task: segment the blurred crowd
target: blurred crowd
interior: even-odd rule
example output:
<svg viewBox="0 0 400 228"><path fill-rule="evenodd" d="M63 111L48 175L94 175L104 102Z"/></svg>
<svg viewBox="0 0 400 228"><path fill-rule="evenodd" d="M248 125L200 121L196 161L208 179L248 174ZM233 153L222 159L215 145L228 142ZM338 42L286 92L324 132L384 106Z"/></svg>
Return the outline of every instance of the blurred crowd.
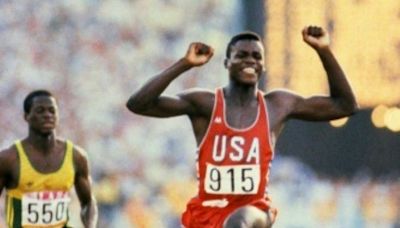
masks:
<svg viewBox="0 0 400 228"><path fill-rule="evenodd" d="M192 70L172 84L167 91L172 94L183 89L194 87L212 88L223 85L228 79L223 65L224 51L230 36L240 30L240 5L238 0L208 0L196 1L174 0L75 0L71 1L35 0L0 0L0 148L10 147L14 140L26 136L27 126L23 119L22 103L27 93L35 89L49 89L58 98L61 118L58 133L86 149L90 160L95 194L98 200L100 215L99 227L179 227L180 214L189 198L196 194L195 167L195 142L188 119L182 117L163 120L142 117L129 113L125 107L126 100L140 85L184 55L191 41L202 41L214 47L216 51L214 58L204 67ZM277 227L337 227L392 227L399 222L400 183L374 181L367 178L359 181L319 179L313 172L297 161L278 156L273 165L270 194L280 212ZM0 205L0 227L4 227L4 191ZM79 224L78 212L79 206L75 200L72 219L75 224Z"/></svg>
<svg viewBox="0 0 400 228"><path fill-rule="evenodd" d="M332 179L318 174L301 162L294 158L278 156L273 163L270 186L269 189L273 204L278 208L278 218L276 224L276 228L292 228L296 227L303 228L315 227L340 228L400 228L400 180L388 179L374 179L370 177L365 173L361 171L356 174L351 178L347 177Z"/></svg>

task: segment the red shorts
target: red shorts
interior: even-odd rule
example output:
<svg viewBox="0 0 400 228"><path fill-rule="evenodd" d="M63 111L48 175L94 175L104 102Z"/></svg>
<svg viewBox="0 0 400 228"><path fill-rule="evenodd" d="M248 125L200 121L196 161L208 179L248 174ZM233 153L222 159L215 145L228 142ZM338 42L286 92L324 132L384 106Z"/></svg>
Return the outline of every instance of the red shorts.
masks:
<svg viewBox="0 0 400 228"><path fill-rule="evenodd" d="M187 205L186 211L182 215L181 221L183 226L186 228L222 228L224 222L228 215L234 211L238 208L245 205L230 205L226 207L222 208L214 207L206 207L202 206L202 201L198 198L192 198ZM249 204L254 206L266 212L270 207L270 201L267 197L266 199L261 199L253 202Z"/></svg>

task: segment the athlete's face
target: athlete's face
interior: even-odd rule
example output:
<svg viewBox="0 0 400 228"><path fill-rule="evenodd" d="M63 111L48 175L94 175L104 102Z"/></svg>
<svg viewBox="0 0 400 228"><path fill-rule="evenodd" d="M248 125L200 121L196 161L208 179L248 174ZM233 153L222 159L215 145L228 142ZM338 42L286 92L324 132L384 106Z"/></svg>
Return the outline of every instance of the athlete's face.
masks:
<svg viewBox="0 0 400 228"><path fill-rule="evenodd" d="M25 114L25 118L29 125L30 129L42 134L48 134L52 133L55 129L58 121L58 109L57 104L55 98L48 96L40 96L33 98L32 106L29 112Z"/></svg>
<svg viewBox="0 0 400 228"><path fill-rule="evenodd" d="M229 72L230 79L238 83L246 85L256 85L261 75L264 70L264 49L262 44L260 41L252 40L240 40L235 44L231 47L231 51L230 58L225 60L225 65Z"/></svg>

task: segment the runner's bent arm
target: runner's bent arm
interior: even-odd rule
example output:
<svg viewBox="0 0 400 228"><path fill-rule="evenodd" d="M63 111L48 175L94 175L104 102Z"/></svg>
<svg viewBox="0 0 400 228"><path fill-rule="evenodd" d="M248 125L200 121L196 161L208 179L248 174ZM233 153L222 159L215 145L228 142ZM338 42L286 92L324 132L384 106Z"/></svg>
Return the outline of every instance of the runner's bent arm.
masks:
<svg viewBox="0 0 400 228"><path fill-rule="evenodd" d="M11 186L13 181L12 182L13 175L13 173L12 175L14 165L18 162L18 159L16 155L13 150L13 147L11 147L0 152L0 196L1 196L3 189Z"/></svg>
<svg viewBox="0 0 400 228"><path fill-rule="evenodd" d="M92 192L91 187L91 178L89 170L88 161L83 150L78 147L74 147L75 151L74 152L74 162L76 171L75 178L75 189L80 202L81 208L81 219L83 224L85 228L95 228L97 224L98 213L97 210L97 204Z"/></svg>
<svg viewBox="0 0 400 228"><path fill-rule="evenodd" d="M6 183L7 172L6 167L7 166L6 159L4 157L4 152L2 151L0 151L0 197L3 189L4 187L5 189Z"/></svg>
<svg viewBox="0 0 400 228"><path fill-rule="evenodd" d="M201 66L209 61L213 54L213 49L201 43L192 43L189 48L185 56L163 72L157 75L151 79L135 93L130 97L126 105L129 110L135 113L143 115L161 117L166 117L187 114L191 114L195 112L195 108L190 99L200 94L183 93L177 96L173 96L161 95L172 81L183 73L196 66ZM200 50L207 47L207 51L200 52Z"/></svg>
<svg viewBox="0 0 400 228"><path fill-rule="evenodd" d="M279 97L278 103L285 103L284 106L289 107L288 113L288 117L290 117L307 120L329 120L351 115L356 111L357 105L355 97L343 71L332 52L329 46L330 43L329 36L326 31L319 27L310 26L303 29L302 33L304 41L316 51L320 59L327 74L330 92L330 96L314 96L307 98L302 97L293 93L286 91L277 91L275 97Z"/></svg>

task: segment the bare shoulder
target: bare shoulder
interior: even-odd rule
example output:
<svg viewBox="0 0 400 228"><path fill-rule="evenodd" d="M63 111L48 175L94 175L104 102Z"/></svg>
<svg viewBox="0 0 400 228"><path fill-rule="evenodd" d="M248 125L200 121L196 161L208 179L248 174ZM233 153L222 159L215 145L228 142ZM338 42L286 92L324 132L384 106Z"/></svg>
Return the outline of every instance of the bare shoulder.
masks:
<svg viewBox="0 0 400 228"><path fill-rule="evenodd" d="M5 170L10 170L18 161L18 154L15 146L14 144L9 147L0 151L0 169L4 171Z"/></svg>
<svg viewBox="0 0 400 228"><path fill-rule="evenodd" d="M73 145L73 161L75 168L77 171L86 170L88 165L87 153L86 152L83 148L78 145L74 144Z"/></svg>
<svg viewBox="0 0 400 228"><path fill-rule="evenodd" d="M277 90L273 90L265 94L264 97L266 101L269 104L281 106L293 106L295 102L302 98L301 96L297 94L292 91L284 89L275 89Z"/></svg>
<svg viewBox="0 0 400 228"><path fill-rule="evenodd" d="M15 145L13 144L7 148L0 151L0 161L2 162L6 161L10 163L11 163L15 162L18 158L17 151Z"/></svg>
<svg viewBox="0 0 400 228"><path fill-rule="evenodd" d="M73 147L73 152L74 160L77 159L81 160L85 160L86 162L87 158L87 153L81 146L74 144Z"/></svg>
<svg viewBox="0 0 400 228"><path fill-rule="evenodd" d="M195 102L205 100L209 100L214 98L215 92L211 90L207 89L199 88L192 88L187 90L186 90L178 94L179 97L184 98L190 101L194 101Z"/></svg>
<svg viewBox="0 0 400 228"><path fill-rule="evenodd" d="M289 90L281 89L277 90L273 90L266 94L265 94L264 98L267 104L268 110L270 114L270 116L275 118L276 122L279 123L283 121L288 118L288 116L292 113L296 106L299 101L301 101L302 97L295 93Z"/></svg>
<svg viewBox="0 0 400 228"><path fill-rule="evenodd" d="M74 161L77 159L86 159L86 151L78 145L71 141L63 138L57 138L57 144L58 144L60 148L65 148L65 145L66 147L68 141L72 143L72 149Z"/></svg>
<svg viewBox="0 0 400 228"><path fill-rule="evenodd" d="M177 95L181 98L189 102L193 105L198 108L198 110L202 112L211 113L214 104L215 96L215 91L214 91L207 89L198 88L194 88L187 90Z"/></svg>
<svg viewBox="0 0 400 228"><path fill-rule="evenodd" d="M285 89L276 89L271 91L267 93L266 93L264 97L267 99L270 99L274 101L284 99L289 99L294 97L298 97L299 95L292 91Z"/></svg>

